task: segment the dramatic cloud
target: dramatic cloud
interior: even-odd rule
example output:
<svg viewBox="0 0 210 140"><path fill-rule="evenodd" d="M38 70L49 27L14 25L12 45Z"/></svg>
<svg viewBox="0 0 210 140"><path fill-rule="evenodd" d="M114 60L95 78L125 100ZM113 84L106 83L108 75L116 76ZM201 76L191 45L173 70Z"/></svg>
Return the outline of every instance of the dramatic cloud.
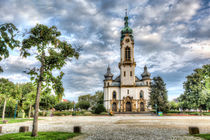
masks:
<svg viewBox="0 0 210 140"><path fill-rule="evenodd" d="M0 0L0 24L7 22L11 22L18 26L21 30L28 29L39 23L50 26L55 24L62 33L61 39L66 40L72 44L82 46L82 50L79 59L67 63L63 70L65 74L63 81L65 89L65 98L72 100L76 100L79 95L91 93L92 94L97 90L103 90L103 76L109 63L115 78L119 75L119 71L118 64L120 60L120 32L124 25L124 9L128 9L129 21L129 26L134 30L135 52L135 61L137 62L136 75L140 77L143 70L144 65L147 65L149 70L153 76L161 75L166 82L169 93L169 100L178 97L183 91L182 84L185 80L185 77L192 72L194 68L200 67L204 64L210 63L210 2L203 0L157 0L153 1L147 0L135 0L131 2L129 0L119 1L105 0L107 1L87 0L71 0L73 1L63 0L55 1L45 0L30 1L24 0L10 0L6 1ZM5 71L0 76L8 78L15 82L24 82L29 81L29 77L22 72L27 68L36 66L40 64L32 57L28 59L20 58L18 50L12 51L10 57L0 63L3 67Z"/></svg>

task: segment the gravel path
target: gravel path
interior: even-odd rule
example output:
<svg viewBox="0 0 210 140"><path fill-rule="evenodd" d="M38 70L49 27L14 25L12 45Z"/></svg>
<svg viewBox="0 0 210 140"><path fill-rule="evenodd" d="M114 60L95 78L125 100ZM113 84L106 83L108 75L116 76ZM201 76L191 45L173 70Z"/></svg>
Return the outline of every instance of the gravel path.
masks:
<svg viewBox="0 0 210 140"><path fill-rule="evenodd" d="M128 115L119 115L117 116L76 116L54 117L50 117L40 118L44 120L39 120L39 131L60 131L73 132L73 126L77 125L82 127L82 131L83 135L78 138L73 138L75 139L98 140L153 140L184 139L200 139L188 136L188 126L198 126L200 130L200 133L210 133L210 117L202 117L198 116L188 117L164 117L150 116ZM20 126L29 126L31 132L32 126L32 121L20 123L10 124L3 124L3 134L8 133L13 133L18 132Z"/></svg>

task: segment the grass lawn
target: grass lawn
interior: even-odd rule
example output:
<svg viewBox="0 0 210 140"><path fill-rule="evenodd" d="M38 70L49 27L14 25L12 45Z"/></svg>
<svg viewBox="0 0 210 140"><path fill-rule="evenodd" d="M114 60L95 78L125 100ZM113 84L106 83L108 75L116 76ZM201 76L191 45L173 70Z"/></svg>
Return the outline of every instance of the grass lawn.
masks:
<svg viewBox="0 0 210 140"><path fill-rule="evenodd" d="M5 118L5 120L8 120L8 123L15 123L28 121L32 121L34 119L30 119L24 118L25 119L19 118L15 118L17 119L11 118ZM0 122L0 124L3 124L2 119L1 117Z"/></svg>
<svg viewBox="0 0 210 140"><path fill-rule="evenodd" d="M79 133L62 132L38 132L38 136L36 138L32 137L31 136L31 132L26 132L28 133L19 133L7 134L0 136L0 140L13 140L11 139L16 140L35 140L33 139L38 140L66 140L73 137L80 135Z"/></svg>
<svg viewBox="0 0 210 140"><path fill-rule="evenodd" d="M208 140L210 140L210 134L198 134L194 135L194 136L202 138Z"/></svg>

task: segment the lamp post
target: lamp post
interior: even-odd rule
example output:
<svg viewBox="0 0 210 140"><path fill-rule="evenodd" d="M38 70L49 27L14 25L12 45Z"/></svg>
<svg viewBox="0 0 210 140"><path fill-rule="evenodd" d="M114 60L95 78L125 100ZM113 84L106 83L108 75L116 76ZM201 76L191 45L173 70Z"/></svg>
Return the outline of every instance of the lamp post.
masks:
<svg viewBox="0 0 210 140"><path fill-rule="evenodd" d="M16 113L18 104L18 100L15 108L14 117L15 120L16 118Z"/></svg>
<svg viewBox="0 0 210 140"><path fill-rule="evenodd" d="M157 115L158 113L157 108L157 104L155 104L156 112Z"/></svg>

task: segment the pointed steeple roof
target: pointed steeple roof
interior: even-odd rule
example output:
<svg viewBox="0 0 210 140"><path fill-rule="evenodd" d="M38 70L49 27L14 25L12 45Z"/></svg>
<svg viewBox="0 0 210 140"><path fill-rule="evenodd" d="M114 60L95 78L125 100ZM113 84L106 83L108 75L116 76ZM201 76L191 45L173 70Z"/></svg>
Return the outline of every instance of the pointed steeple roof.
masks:
<svg viewBox="0 0 210 140"><path fill-rule="evenodd" d="M111 70L108 64L107 72L104 76L106 81L107 80L112 80L113 74L112 75Z"/></svg>
<svg viewBox="0 0 210 140"><path fill-rule="evenodd" d="M133 39L132 32L133 34L133 30L128 26L128 22L127 9L126 10L124 20L124 27L121 31L121 40L124 38L125 34L129 34Z"/></svg>
<svg viewBox="0 0 210 140"><path fill-rule="evenodd" d="M151 74L148 72L147 67L145 64L144 71L141 75L143 80L146 79L150 79Z"/></svg>

